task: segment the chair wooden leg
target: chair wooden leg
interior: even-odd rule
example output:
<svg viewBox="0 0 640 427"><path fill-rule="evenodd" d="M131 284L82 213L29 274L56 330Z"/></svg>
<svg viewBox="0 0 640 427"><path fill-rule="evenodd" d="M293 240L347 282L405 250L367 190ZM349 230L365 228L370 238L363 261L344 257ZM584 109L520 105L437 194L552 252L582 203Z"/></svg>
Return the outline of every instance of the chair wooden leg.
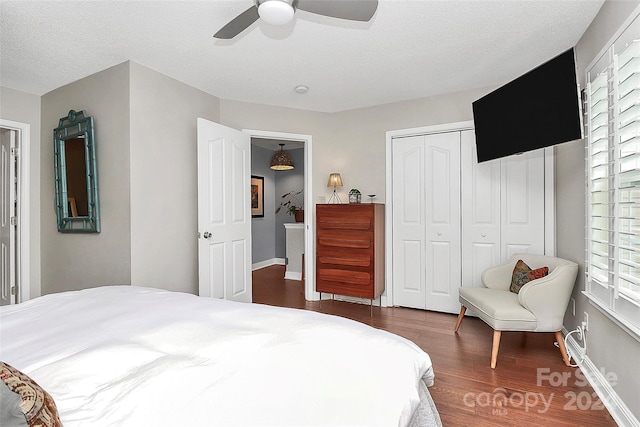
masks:
<svg viewBox="0 0 640 427"><path fill-rule="evenodd" d="M494 331L491 360L491 369L495 369L497 362L497 358L500 341L501 335L501 331L495 330Z"/></svg>
<svg viewBox="0 0 640 427"><path fill-rule="evenodd" d="M557 331L556 333L555 331L555 337L562 355L563 360L566 366L570 366L570 362L564 342L564 338L561 331Z"/></svg>
<svg viewBox="0 0 640 427"><path fill-rule="evenodd" d="M466 311L466 307L462 305L460 311L455 327L454 332L457 332L464 318L464 317Z"/></svg>

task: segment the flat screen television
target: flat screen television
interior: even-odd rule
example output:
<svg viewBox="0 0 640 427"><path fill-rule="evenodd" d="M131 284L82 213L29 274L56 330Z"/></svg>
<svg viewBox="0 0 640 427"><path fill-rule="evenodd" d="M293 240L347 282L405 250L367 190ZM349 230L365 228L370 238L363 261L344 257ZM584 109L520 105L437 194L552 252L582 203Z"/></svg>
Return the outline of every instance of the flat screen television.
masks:
<svg viewBox="0 0 640 427"><path fill-rule="evenodd" d="M581 112L580 97L577 80L574 49L572 48L472 103L478 163L582 138Z"/></svg>

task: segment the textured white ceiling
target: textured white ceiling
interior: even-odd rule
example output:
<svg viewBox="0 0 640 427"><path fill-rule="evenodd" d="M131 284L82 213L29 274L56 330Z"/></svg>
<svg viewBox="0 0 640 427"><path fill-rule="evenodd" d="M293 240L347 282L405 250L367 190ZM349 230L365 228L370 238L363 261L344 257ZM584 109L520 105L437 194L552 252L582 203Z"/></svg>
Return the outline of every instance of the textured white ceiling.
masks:
<svg viewBox="0 0 640 427"><path fill-rule="evenodd" d="M2 1L0 5L0 85L39 95L127 60L136 62L221 98L326 112L333 112L470 89L503 84L575 45L597 13L604 0L535 1L531 0L486 1L381 0L376 15L368 24L341 20L297 10L295 20L283 27L274 27L260 21L231 41L222 41L211 37L217 30L251 5L253 0L181 1ZM302 95L295 93L294 87L300 84L309 86L309 93Z"/></svg>

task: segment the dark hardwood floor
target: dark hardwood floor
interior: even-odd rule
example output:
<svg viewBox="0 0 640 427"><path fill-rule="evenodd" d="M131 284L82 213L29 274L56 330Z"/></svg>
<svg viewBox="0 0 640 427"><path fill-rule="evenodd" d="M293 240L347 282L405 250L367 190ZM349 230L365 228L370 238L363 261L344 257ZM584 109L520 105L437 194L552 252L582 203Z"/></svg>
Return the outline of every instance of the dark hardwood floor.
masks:
<svg viewBox="0 0 640 427"><path fill-rule="evenodd" d="M413 341L431 356L435 373L435 384L430 389L444 426L517 426L528 425L567 426L615 426L616 424L586 381L576 368L566 367L563 363L559 350L555 347L553 334L506 332L502 335L496 370L490 369L490 357L493 331L478 318L466 317L457 335L453 331L457 315L402 308L382 308L374 306L372 312L369 305L330 300L306 302L302 293L299 281L284 280L284 266L271 266L253 272L253 300L257 303L310 310L349 318L400 335Z"/></svg>

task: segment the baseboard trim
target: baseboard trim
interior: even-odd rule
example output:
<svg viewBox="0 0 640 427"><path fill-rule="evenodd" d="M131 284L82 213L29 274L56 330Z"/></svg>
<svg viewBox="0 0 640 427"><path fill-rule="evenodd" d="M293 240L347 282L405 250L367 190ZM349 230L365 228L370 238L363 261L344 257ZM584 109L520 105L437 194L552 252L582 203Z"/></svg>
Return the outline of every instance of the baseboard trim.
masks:
<svg viewBox="0 0 640 427"><path fill-rule="evenodd" d="M271 259L252 264L252 271L267 267L273 265L285 265L285 259L283 258L273 258Z"/></svg>
<svg viewBox="0 0 640 427"><path fill-rule="evenodd" d="M587 354L582 361L578 360L574 360L596 393L615 421L619 426L640 427L640 423L624 402L609 383L601 370L597 368ZM577 355L581 353L581 347L572 335L567 340L567 347L570 354ZM563 327L562 332L565 337L569 332Z"/></svg>
<svg viewBox="0 0 640 427"><path fill-rule="evenodd" d="M287 271L289 272L285 272L285 274L284 278L288 280L293 280L300 281L302 278L302 274L301 272L297 272Z"/></svg>

